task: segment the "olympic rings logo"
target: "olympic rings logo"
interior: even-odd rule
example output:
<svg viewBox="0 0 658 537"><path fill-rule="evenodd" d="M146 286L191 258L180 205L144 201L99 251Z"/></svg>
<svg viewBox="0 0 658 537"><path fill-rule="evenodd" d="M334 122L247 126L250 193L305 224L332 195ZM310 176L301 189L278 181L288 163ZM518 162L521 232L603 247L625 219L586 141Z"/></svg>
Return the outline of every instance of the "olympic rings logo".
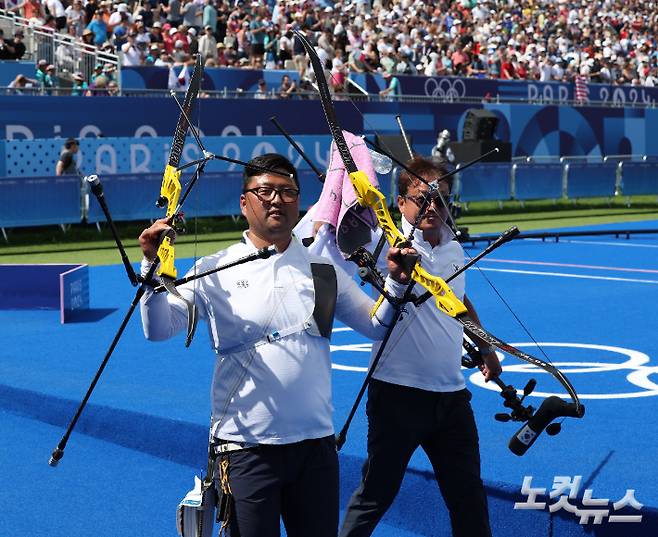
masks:
<svg viewBox="0 0 658 537"><path fill-rule="evenodd" d="M436 97L443 99L458 99L466 96L466 87L463 81L459 79L453 79L443 78L439 80L434 78L430 78L425 81L424 89L427 96Z"/></svg>
<svg viewBox="0 0 658 537"><path fill-rule="evenodd" d="M624 380L642 390L617 393L585 393L578 389L578 397L583 400L614 399L621 399L654 396L658 395L658 384L649 379L652 375L658 377L658 366L647 365L652 361L649 356L639 351L613 346L590 344L544 342L537 344L542 347L564 347L574 349L582 349L617 354L627 357L622 363L591 361L555 361L551 364L560 369L563 373L571 378L579 374L604 373L629 370ZM502 366L505 372L511 372L549 375L545 371L526 363L516 363ZM480 387L496 391L499 387L484 382L484 376L477 372L470 375L469 380L474 384ZM565 397L563 393L535 392L531 396L546 397L555 395ZM535 343L514 343L515 347L535 347ZM501 353L497 353L502 363L504 358Z"/></svg>
<svg viewBox="0 0 658 537"><path fill-rule="evenodd" d="M604 361L554 361L552 364L572 379L581 374L592 374L628 371L624 380L639 389L635 391L622 391L618 393L586 393L579 389L577 394L581 400L619 399L658 396L658 383L651 380L652 375L658 380L658 366L650 365L651 359L647 354L636 350L613 346L590 344L553 342L543 342L538 344L543 348L556 347L587 351L587 355L591 356L593 350L598 354L610 353L626 357L622 362ZM502 352L497 351L504 373L521 373L530 376L549 375L546 371L524 362L504 363L505 357ZM372 343L355 343L342 345L331 345L331 352L371 352ZM499 392L498 387L492 383L485 383L483 375L476 370L467 377L471 383L479 387ZM331 368L342 371L361 372L367 371L367 367L345 365L333 362ZM567 397L564 392L556 393L534 391L531 396L544 398L551 396ZM535 343L512 343L517 348L535 347ZM333 331L347 331L351 329L340 328Z"/></svg>

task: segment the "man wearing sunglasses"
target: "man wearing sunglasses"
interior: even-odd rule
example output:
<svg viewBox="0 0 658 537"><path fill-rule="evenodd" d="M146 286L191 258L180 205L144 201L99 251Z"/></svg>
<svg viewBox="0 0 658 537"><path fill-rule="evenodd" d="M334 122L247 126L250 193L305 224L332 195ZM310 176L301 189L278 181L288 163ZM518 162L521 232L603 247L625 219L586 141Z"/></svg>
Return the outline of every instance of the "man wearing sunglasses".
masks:
<svg viewBox="0 0 658 537"><path fill-rule="evenodd" d="M407 306L407 314L398 322L369 385L367 409L368 421L368 457L364 466L362 482L351 498L339 537L368 537L396 497L410 458L418 447L422 447L431 462L436 479L450 514L453 535L457 537L489 537L490 532L486 494L481 480L478 435L470 404L471 397L460 369L463 332L461 325L438 310L430 300L419 307ZM429 188L405 171L398 178L398 204L402 217L402 231L407 237L416 223L412 244L421 257L422 266L432 274L446 278L464 265L464 252L447 223L448 213L440 198L435 198L419 222L417 218ZM430 183L445 175L447 170L435 161L416 157L406 164L410 170ZM477 340L485 364L481 370L487 380L500 375L501 368L494 349ZM463 273L449 283L456 295L461 298L475 321L479 321L473 306L464 293L465 279ZM439 180L439 193L448 205L451 183ZM375 343L372 352L374 357L379 347Z"/></svg>
<svg viewBox="0 0 658 537"><path fill-rule="evenodd" d="M332 266L326 259L311 255L291 234L299 215L299 186L296 170L287 159L274 153L254 158L245 169L240 208L249 225L240 243L199 260L189 274L203 272L274 244L277 254L226 270L178 287L181 294L199 308L199 316L208 322L210 342L216 356L211 395L212 403L211 449L216 458L216 487L221 490L220 513L231 537L278 537L281 517L289 537L335 537L338 529L338 466L332 419L330 338L333 315L367 337L381 339L394 312L386 304L371 318L372 301L342 269ZM186 311L181 301L148 291L141 305L144 334L151 340L167 339L186 327ZM402 256L415 251L406 249L391 249L387 255L389 275L387 285L400 297L410 276L401 265ZM144 254L143 272L157 253L158 236L170 226L162 219L143 232L139 241Z"/></svg>

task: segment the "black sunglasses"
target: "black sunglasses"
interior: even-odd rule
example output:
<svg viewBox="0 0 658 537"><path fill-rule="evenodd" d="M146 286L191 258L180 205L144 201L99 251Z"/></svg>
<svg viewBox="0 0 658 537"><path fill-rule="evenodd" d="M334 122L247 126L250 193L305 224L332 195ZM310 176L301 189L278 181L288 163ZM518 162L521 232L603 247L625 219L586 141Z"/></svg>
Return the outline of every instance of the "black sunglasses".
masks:
<svg viewBox="0 0 658 537"><path fill-rule="evenodd" d="M439 199L439 195L447 205L451 204L454 200L454 196L452 194L448 194L438 193L437 197L433 198L432 202L441 208L443 205ZM427 198L427 195L414 196L406 195L402 197L414 202L417 206L421 207Z"/></svg>

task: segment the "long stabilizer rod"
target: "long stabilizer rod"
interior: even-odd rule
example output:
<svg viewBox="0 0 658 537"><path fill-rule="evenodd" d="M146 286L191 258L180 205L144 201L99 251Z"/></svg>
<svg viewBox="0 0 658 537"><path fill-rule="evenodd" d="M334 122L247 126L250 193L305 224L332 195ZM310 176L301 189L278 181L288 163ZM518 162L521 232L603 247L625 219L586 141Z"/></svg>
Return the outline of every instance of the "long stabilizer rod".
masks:
<svg viewBox="0 0 658 537"><path fill-rule="evenodd" d="M125 316L108 349L102 362L89 386L85 395L58 444L52 453L48 464L52 467L56 467L64 455L64 451L71 434L88 402L109 360L127 325L136 307L146 290L145 285L147 284L142 284L138 289L132 302ZM152 263L147 274L143 280L150 281L154 274L159 262L157 258Z"/></svg>

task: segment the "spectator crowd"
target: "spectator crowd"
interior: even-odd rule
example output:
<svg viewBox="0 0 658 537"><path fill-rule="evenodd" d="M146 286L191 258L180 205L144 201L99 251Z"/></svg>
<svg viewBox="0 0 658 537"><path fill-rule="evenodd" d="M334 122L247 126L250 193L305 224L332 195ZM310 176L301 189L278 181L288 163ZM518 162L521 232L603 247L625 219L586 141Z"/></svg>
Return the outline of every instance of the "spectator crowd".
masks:
<svg viewBox="0 0 658 537"><path fill-rule="evenodd" d="M331 72L334 89L341 90L348 72L378 72L393 76L397 74L443 75L545 81L571 81L578 74L592 82L652 86L658 84L658 13L655 2L639 0L536 0L532 1L490 0L425 1L421 0L355 0L351 2L293 0L239 1L217 0L4 0L5 8L109 52L121 53L123 65L173 66L189 62L192 55L201 53L206 66L297 70L302 80L309 74L309 62L292 30L302 30L314 45L322 61ZM0 35L0 59L4 40Z"/></svg>

